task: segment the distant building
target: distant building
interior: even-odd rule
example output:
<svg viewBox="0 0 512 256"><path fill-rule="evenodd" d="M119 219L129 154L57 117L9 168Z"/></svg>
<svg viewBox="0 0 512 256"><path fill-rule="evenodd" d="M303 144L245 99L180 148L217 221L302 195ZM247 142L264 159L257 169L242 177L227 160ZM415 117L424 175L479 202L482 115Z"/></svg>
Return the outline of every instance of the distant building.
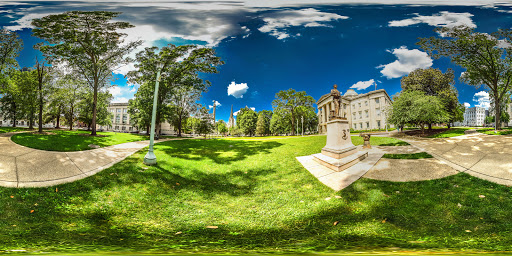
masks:
<svg viewBox="0 0 512 256"><path fill-rule="evenodd" d="M512 103L508 103L510 104L507 104L507 109L506 111L508 112L510 119L508 123L506 124L509 128L510 127L512 126Z"/></svg>
<svg viewBox="0 0 512 256"><path fill-rule="evenodd" d="M235 126L236 125L233 113L233 104L231 107L231 112L230 117L227 124L227 128L229 129Z"/></svg>
<svg viewBox="0 0 512 256"><path fill-rule="evenodd" d="M341 112L344 113L349 123L350 128L356 130L385 129L387 122L384 110L391 105L391 99L385 90L381 89L362 94L358 94L352 89L348 89L346 93L341 96L342 106ZM327 123L329 120L329 112L334 109L333 98L330 93L324 95L317 101L319 124L319 134L325 134L327 129Z"/></svg>
<svg viewBox="0 0 512 256"><path fill-rule="evenodd" d="M479 107L474 107L470 108L466 108L464 115L464 120L463 125L466 126L483 126L485 123L485 119L487 115L488 117L488 112L485 108Z"/></svg>
<svg viewBox="0 0 512 256"><path fill-rule="evenodd" d="M112 125L108 126L98 126L98 129L102 129L106 131L125 132L136 132L138 131L137 127L133 125L130 121L130 116L128 112L128 108L129 104L127 103L110 103L106 110L112 114ZM161 134L174 134L174 130L172 126L167 122L161 123Z"/></svg>

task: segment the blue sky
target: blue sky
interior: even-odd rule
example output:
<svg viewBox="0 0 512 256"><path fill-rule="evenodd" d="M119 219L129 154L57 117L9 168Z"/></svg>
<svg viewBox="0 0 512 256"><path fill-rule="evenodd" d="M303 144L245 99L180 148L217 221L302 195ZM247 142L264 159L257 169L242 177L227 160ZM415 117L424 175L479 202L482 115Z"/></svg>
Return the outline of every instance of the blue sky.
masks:
<svg viewBox="0 0 512 256"><path fill-rule="evenodd" d="M0 3L0 26L18 32L23 39L25 47L18 59L20 66L33 66L39 53L32 49L32 45L41 41L31 36L30 23L31 19L72 10L105 10L123 12L117 19L131 22L136 27L125 31L128 35L128 40L141 39L145 41L142 47L192 43L213 47L226 64L220 67L218 74L202 76L213 84L200 100L203 105L212 105L213 99L220 103L217 109L217 119L228 120L231 104L236 111L245 106L252 107L257 111L272 108L271 103L278 91L292 88L299 91L305 91L316 99L329 92L333 84L337 84L342 92L352 87L359 93L365 93L375 89L385 89L391 97L400 91L400 78L416 68L437 67L444 72L449 68L454 69L460 102L470 106L488 106L489 99L484 87L476 88L462 83L457 79L464 70L445 59L433 60L416 45L419 37L439 36L432 30L437 27L464 25L473 27L480 32L493 32L500 28L512 28L512 4L484 0L462 1L441 0L437 1L414 0L410 1L365 1L365 5L349 2L316 0L286 1L235 1L155 1L150 2L116 1L107 2L95 1L5 1ZM127 84L122 75L134 67L126 66L116 71L115 87L110 88L117 102L127 101L136 92L137 86Z"/></svg>

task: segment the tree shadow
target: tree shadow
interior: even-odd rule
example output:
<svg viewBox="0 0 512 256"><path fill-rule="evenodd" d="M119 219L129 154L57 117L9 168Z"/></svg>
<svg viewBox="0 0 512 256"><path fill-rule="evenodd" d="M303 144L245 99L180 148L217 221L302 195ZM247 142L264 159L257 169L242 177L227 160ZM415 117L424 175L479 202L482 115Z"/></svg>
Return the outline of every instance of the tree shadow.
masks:
<svg viewBox="0 0 512 256"><path fill-rule="evenodd" d="M155 145L155 150L159 150L170 156L183 159L201 161L207 158L218 164L229 164L229 163L243 160L251 156L259 154L270 154L272 149L282 146L284 144L274 141L252 141L218 140L179 140L167 145L159 144Z"/></svg>

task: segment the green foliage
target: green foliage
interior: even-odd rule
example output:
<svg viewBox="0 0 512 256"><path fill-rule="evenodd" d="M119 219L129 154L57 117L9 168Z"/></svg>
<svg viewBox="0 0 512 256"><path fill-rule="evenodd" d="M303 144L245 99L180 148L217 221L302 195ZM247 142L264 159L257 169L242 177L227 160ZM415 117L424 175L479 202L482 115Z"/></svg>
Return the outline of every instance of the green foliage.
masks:
<svg viewBox="0 0 512 256"><path fill-rule="evenodd" d="M160 49L157 47L148 47L136 54L135 66L136 70L128 72L127 76L130 83L141 85L132 101L130 109L130 113L134 113L134 122L140 126L144 126L151 122L155 82L159 70L160 72L160 78L157 101L156 122L157 127L166 120L178 128L178 136L181 136L181 128L184 122L191 114L197 110L198 106L196 102L200 97L201 93L206 91L210 85L210 81L205 81L198 76L205 73L209 74L218 72L216 67L223 64L219 57L215 56L214 49L201 47L194 45L185 45L177 46L170 44ZM160 71L157 67L157 63L163 63L164 65Z"/></svg>
<svg viewBox="0 0 512 256"><path fill-rule="evenodd" d="M463 105L459 103L457 96L458 96L457 90L454 86L454 73L452 69L448 69L446 73L443 74L441 70L430 68L428 69L416 69L401 79L402 91L413 91L415 90L424 92L425 95L438 97L441 101L444 109L448 115L447 123L459 122L464 120L463 115L465 109Z"/></svg>
<svg viewBox="0 0 512 256"><path fill-rule="evenodd" d="M19 52L23 49L23 41L19 38L18 33L4 29L0 29L0 78L4 78L2 76L18 66L16 58L19 56ZM0 94L2 91L3 81L0 86Z"/></svg>
<svg viewBox="0 0 512 256"><path fill-rule="evenodd" d="M429 134L428 138L446 138L464 135L466 130L472 129L470 128L451 128L447 130L436 134L430 135Z"/></svg>
<svg viewBox="0 0 512 256"><path fill-rule="evenodd" d="M148 167L143 164L144 150L93 176L75 182L47 188L0 188L0 234L0 250L26 249L28 254L35 254L42 248L48 252L67 254L79 252L139 254L144 251L150 254L177 254L217 252L242 254L268 252L296 254L311 252L333 254L346 250L348 255L366 251L370 254L390 254L390 247L396 247L410 255L413 251L444 252L448 250L455 252L477 250L508 251L512 240L511 229L512 207L511 188L479 179L463 173L436 180L411 182L390 182L362 178L339 192L333 191L314 178L294 157L318 153L325 144L325 136L311 136L306 138L238 140L184 140L164 142L155 145L155 153L159 161L158 165ZM211 230L205 226L219 226Z"/></svg>
<svg viewBox="0 0 512 256"><path fill-rule="evenodd" d="M512 134L512 128L510 127L506 128L502 128L501 130L495 131L494 128L488 128L478 129L477 132L483 133L489 135L505 135Z"/></svg>
<svg viewBox="0 0 512 256"><path fill-rule="evenodd" d="M11 138L15 143L28 147L42 150L67 152L72 151L79 151L92 149L88 145L92 144L104 147L129 142L147 140L148 136L142 136L134 134L126 133L100 132L98 134L103 136L89 136L88 132L84 131L74 131L52 130L53 135L49 135L29 133L22 133L13 135Z"/></svg>
<svg viewBox="0 0 512 256"><path fill-rule="evenodd" d="M196 123L196 128L195 130L198 134L206 136L212 132L214 128L213 123L213 116L209 114L209 110L205 107L201 107L203 108L200 108L196 115L198 117L198 121L200 121Z"/></svg>
<svg viewBox="0 0 512 256"><path fill-rule="evenodd" d="M501 104L512 87L512 52L506 47L500 46L503 42L507 44L512 41L512 30L508 29L504 30L499 30L490 34L477 32L473 28L463 27L455 28L440 28L436 30L444 35L440 37L421 38L418 44L434 58L446 57L450 58L452 62L466 69L461 79L465 83L475 86L485 85L490 90L490 95L496 107L496 113L501 113ZM500 127L501 120L498 117L495 121L496 127Z"/></svg>
<svg viewBox="0 0 512 256"><path fill-rule="evenodd" d="M270 129L271 133L275 135L284 134L291 132L292 128L290 120L290 116L287 111L276 109L273 113L270 123Z"/></svg>
<svg viewBox="0 0 512 256"><path fill-rule="evenodd" d="M87 124L89 129L93 127L93 104L94 100L93 96L93 92L89 90L81 96L81 100L77 103L77 107L78 115L77 120L86 124ZM113 97L108 91L104 92L99 92L97 96L97 107L96 124L100 125L105 126L111 125L113 116L107 109Z"/></svg>
<svg viewBox="0 0 512 256"><path fill-rule="evenodd" d="M394 100L388 112L388 121L398 127L404 127L406 124L417 125L424 129L424 124L441 123L448 121L449 117L447 112L445 110L442 102L438 97L426 95L421 91L413 90L411 91L404 91L393 97Z"/></svg>
<svg viewBox="0 0 512 256"><path fill-rule="evenodd" d="M237 127L240 131L242 133L246 135L247 136L252 136L255 134L257 125L258 118L258 114L253 110L247 107L240 109L240 110L237 115L236 120Z"/></svg>
<svg viewBox="0 0 512 256"><path fill-rule="evenodd" d="M303 107L307 108L312 106L315 102L312 96L307 95L305 91L296 92L295 90L290 88L290 89L276 93L276 99L272 103L274 113L280 112L279 122L275 121L275 125L276 131L280 131L284 129L284 125L280 123L288 121L290 124L291 135L295 135L296 123L298 119L299 113L299 107ZM289 119L287 120L282 120L281 117Z"/></svg>
<svg viewBox="0 0 512 256"><path fill-rule="evenodd" d="M227 125L225 121L223 120L219 120L219 121L215 123L215 131L216 129L217 133L222 134L225 136L228 131Z"/></svg>
<svg viewBox="0 0 512 256"><path fill-rule="evenodd" d="M121 13L104 11L71 11L60 14L55 14L32 20L33 30L33 35L46 41L36 46L47 56L51 56L57 62L64 62L79 73L89 84L93 92L91 117L92 135L96 135L96 122L97 116L98 94L101 94L100 89L108 85L109 80L112 76L112 72L130 60L124 57L143 42L141 41L125 42L124 38L128 35L117 31L134 27L127 22L111 21Z"/></svg>
<svg viewBox="0 0 512 256"><path fill-rule="evenodd" d="M46 123L56 120L56 126L59 127L61 115L64 115L67 124L71 130L76 119L77 119L79 110L77 106L80 101L76 99L82 98L87 92L88 88L86 82L81 79L73 73L68 74L60 74L56 80L54 85L48 93L47 101L48 103L46 109L45 118L43 122ZM86 107L85 111L90 111Z"/></svg>

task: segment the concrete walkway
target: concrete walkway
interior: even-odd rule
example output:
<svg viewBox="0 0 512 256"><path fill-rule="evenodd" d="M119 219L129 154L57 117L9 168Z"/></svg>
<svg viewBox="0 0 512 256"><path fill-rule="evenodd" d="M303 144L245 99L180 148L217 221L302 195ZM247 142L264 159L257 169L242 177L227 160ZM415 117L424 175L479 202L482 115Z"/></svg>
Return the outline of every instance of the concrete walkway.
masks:
<svg viewBox="0 0 512 256"><path fill-rule="evenodd" d="M121 161L141 149L149 145L149 141L140 141L121 144L91 150L71 152L60 152L39 150L26 147L16 144L9 139L15 133L5 133L0 135L0 186L7 187L46 187L75 181L95 174ZM161 142L175 139L161 139L154 142Z"/></svg>
<svg viewBox="0 0 512 256"><path fill-rule="evenodd" d="M439 139L423 139L411 137L399 138L405 141L432 155L437 159L460 172L465 172L473 176L496 183L504 185L512 186L512 136L505 135L500 136L477 133L449 138Z"/></svg>

